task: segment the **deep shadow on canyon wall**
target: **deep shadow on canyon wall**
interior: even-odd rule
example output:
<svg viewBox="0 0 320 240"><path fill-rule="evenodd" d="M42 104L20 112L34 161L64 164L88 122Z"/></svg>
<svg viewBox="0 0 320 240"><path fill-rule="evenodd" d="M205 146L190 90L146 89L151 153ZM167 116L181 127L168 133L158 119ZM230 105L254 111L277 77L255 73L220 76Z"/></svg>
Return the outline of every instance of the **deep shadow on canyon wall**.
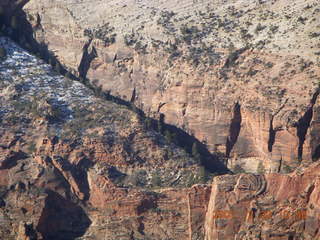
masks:
<svg viewBox="0 0 320 240"><path fill-rule="evenodd" d="M140 116L141 120L145 122L146 128L153 129L165 135L168 140L185 149L188 153L192 154L192 148L195 144L200 155L199 159L200 163L204 166L208 173L221 174L229 172L222 161L221 155L210 153L205 145L193 136L173 125L165 124L165 115L159 115L158 119L147 117L143 111L135 106L133 102L124 100L118 97L112 95L108 92L104 92L98 87L91 84L86 75L92 61L97 56L94 47L89 50L88 48L90 42L84 45L82 58L77 71L79 74L68 71L58 60L54 53L48 50L48 46L42 42L38 42L34 37L33 32L33 28L27 19L26 13L22 9L23 5L27 3L27 0L25 0L14 7L12 12L5 15L0 18L1 22L0 27L5 26L4 34L8 36L19 44L24 48L42 59L46 62L52 65L56 72L76 81L80 81L93 91L97 97L125 106L134 111ZM14 20L17 24L12 24Z"/></svg>
<svg viewBox="0 0 320 240"><path fill-rule="evenodd" d="M75 239L83 235L91 224L90 220L83 209L79 206L71 201L64 198L58 194L52 191L47 192L48 195L45 202L45 207L41 215L37 229L42 235L46 239L50 240L57 239L66 240Z"/></svg>

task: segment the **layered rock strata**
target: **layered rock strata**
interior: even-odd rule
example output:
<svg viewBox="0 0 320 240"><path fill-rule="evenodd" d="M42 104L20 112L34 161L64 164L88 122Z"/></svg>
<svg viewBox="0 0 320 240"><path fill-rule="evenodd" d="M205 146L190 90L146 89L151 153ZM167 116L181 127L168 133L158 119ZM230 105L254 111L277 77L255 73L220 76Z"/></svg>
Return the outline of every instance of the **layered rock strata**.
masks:
<svg viewBox="0 0 320 240"><path fill-rule="evenodd" d="M249 171L285 172L289 169L293 169L302 161L311 161L319 158L318 126L319 110L318 96L319 68L319 28L318 21L320 10L316 0L310 1L296 0L290 3L286 0L268 1L233 1L227 4L222 1L171 1L167 2L151 1L91 1L66 1L30 0L24 8L34 32L35 39L40 43L46 45L63 64L81 78L87 78L97 85L119 97L133 102L151 116L164 114L166 122L180 127L207 145L210 152L220 152L229 158L228 166L233 169L240 168Z"/></svg>
<svg viewBox="0 0 320 240"><path fill-rule="evenodd" d="M206 219L205 228L206 235L205 239L209 240L218 239L264 239L277 240L284 239L288 240L293 239L319 239L319 167L319 163L315 163L308 167L304 166L299 168L293 173L287 175L281 174L274 174L258 175L246 174L223 176L214 178Z"/></svg>

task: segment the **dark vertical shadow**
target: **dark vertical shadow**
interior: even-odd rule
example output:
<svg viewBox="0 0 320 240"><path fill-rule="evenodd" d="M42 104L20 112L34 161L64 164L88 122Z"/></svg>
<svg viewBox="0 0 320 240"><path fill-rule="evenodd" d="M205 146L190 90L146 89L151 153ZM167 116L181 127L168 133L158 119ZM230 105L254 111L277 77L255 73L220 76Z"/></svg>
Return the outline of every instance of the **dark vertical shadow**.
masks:
<svg viewBox="0 0 320 240"><path fill-rule="evenodd" d="M232 150L237 141L238 137L240 133L241 127L242 118L241 113L241 107L239 103L236 103L233 110L233 117L231 120L229 131L229 135L226 142L226 157L229 158Z"/></svg>
<svg viewBox="0 0 320 240"><path fill-rule="evenodd" d="M297 135L299 139L298 152L298 160L301 161L303 156L303 148L307 133L311 123L313 116L313 108L318 96L319 96L320 90L317 90L314 94L310 102L310 106L309 107L305 113L299 120L296 126L297 130Z"/></svg>
<svg viewBox="0 0 320 240"><path fill-rule="evenodd" d="M271 152L272 152L274 143L275 143L276 133L276 132L273 127L273 116L270 120L269 131L268 147L268 151Z"/></svg>
<svg viewBox="0 0 320 240"><path fill-rule="evenodd" d="M79 78L64 68L53 53L48 50L48 46L46 44L37 42L34 38L33 29L29 22L27 20L26 13L20 9L15 13L18 19L18 27L12 34L8 30L8 35L26 49L39 56L45 61L52 64L54 68L58 63L59 67L59 74L65 75L67 74L70 79L80 82L93 91L97 97L101 98L107 101L111 101L117 104L124 106L137 113L144 122L149 122L147 129L157 131L161 134L164 134L167 130L173 137L174 135L173 141L176 145L185 149L191 156L192 150L192 144L197 143L200 155L201 163L210 173L223 174L229 171L220 160L218 155L210 153L205 145L193 136L192 136L181 129L175 126L165 123L164 117L161 113L159 119L148 118L143 111L135 106L132 98L131 101L127 101L115 96L111 95L110 92L105 92L100 88L92 84L86 77L92 61L97 55L96 51L93 47L89 52L90 41L84 46L82 59L78 69L79 73ZM240 106L238 103L234 109L240 113L240 124L241 122ZM231 140L235 138L232 136Z"/></svg>
<svg viewBox="0 0 320 240"><path fill-rule="evenodd" d="M64 198L58 194L52 191L47 191L47 197L45 201L45 206L43 210L37 227L36 226L37 231L41 233L44 239L49 240L72 240L82 236L90 225L91 221L86 214L83 209L72 202Z"/></svg>

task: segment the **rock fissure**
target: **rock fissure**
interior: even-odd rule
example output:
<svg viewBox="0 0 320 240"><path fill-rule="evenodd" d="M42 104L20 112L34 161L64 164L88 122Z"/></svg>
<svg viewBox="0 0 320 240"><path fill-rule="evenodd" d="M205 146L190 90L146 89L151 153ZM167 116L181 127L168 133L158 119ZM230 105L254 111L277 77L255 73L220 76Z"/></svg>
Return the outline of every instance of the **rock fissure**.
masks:
<svg viewBox="0 0 320 240"><path fill-rule="evenodd" d="M133 103L135 102L136 98L136 88L134 88L132 92L132 94L130 102Z"/></svg>
<svg viewBox="0 0 320 240"><path fill-rule="evenodd" d="M286 99L284 103L281 106L271 117L269 125L269 130L268 147L268 151L271 152L272 152L274 143L275 143L276 135L277 131L281 131L282 129L278 127L279 128L274 128L273 124L274 120L274 119L285 106L288 101L288 99Z"/></svg>
<svg viewBox="0 0 320 240"><path fill-rule="evenodd" d="M229 130L229 135L226 142L226 157L230 157L230 154L233 148L237 141L238 137L240 133L241 127L242 118L241 113L241 107L239 103L238 102L234 105L233 112L233 117L231 120Z"/></svg>
<svg viewBox="0 0 320 240"><path fill-rule="evenodd" d="M93 45L90 52L90 48L92 41L92 39L91 39L84 45L83 49L83 53L78 69L79 77L83 79L86 79L88 71L90 68L91 62L97 57L97 53L95 48Z"/></svg>
<svg viewBox="0 0 320 240"><path fill-rule="evenodd" d="M272 152L273 145L275 141L276 133L276 132L273 127L273 115L270 120L269 132L268 147L268 151L271 152Z"/></svg>
<svg viewBox="0 0 320 240"><path fill-rule="evenodd" d="M303 149L306 138L307 133L310 126L311 122L313 118L313 108L320 93L320 91L318 88L315 93L314 93L309 106L307 110L304 114L298 121L296 126L297 130L297 134L299 142L298 149L298 160L300 160L301 161L303 157Z"/></svg>

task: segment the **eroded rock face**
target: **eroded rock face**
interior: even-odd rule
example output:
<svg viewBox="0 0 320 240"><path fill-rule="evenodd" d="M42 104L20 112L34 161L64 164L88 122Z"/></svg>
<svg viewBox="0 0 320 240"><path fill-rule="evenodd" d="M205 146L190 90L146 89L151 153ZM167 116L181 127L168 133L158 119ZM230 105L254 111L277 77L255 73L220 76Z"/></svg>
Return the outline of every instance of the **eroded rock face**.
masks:
<svg viewBox="0 0 320 240"><path fill-rule="evenodd" d="M138 239L204 239L204 220L211 189L209 185L196 183L205 183L205 173L197 160L162 135L146 126L141 116L126 107L98 97L90 90L80 83L63 77L53 71L51 67L19 47L9 39L1 37L0 46L6 48L7 56L0 61L0 219L0 239L66 239Z"/></svg>
<svg viewBox="0 0 320 240"><path fill-rule="evenodd" d="M0 45L6 48L8 56L0 61L0 225L0 238L13 239L195 239L319 239L319 164L310 162L319 158L319 91L317 87L319 72L314 52L318 47L313 30L318 28L314 20L320 12L315 1L308 2L296 1L288 8L285 1L264 2L248 1L233 1L234 8L217 2L214 11L198 12L196 19L212 21L202 24L200 32L193 25L188 12L212 6L194 2L172 3L175 12L164 11L165 6L158 2L94 3L66 1L62 3L43 1L31 1L26 7L36 40L46 43L62 62L81 77L86 77L116 95L135 103L151 115L163 113L167 122L181 127L205 142L211 151L224 153L229 159L228 165L232 167L239 165L250 171L288 171L302 162L295 172L287 175L272 173L262 175L244 174L219 176L214 178L212 186L201 184L191 185L202 180L202 169L197 161L159 134L145 126L140 116L124 107L95 97L92 91L53 72L51 67L27 53L7 39L1 37ZM286 25L250 25L247 20L268 23L274 22L273 18L289 23L293 27L289 33ZM241 39L230 35L234 31L240 31ZM284 40L289 36L296 40L289 43ZM299 56L290 54L291 46ZM180 39L174 40L175 28ZM296 18L293 12L300 12L301 16ZM230 40L234 40L234 46L229 46ZM145 14L138 17L142 8ZM105 10L111 11L107 18ZM294 36L299 31L301 38Z"/></svg>
<svg viewBox="0 0 320 240"><path fill-rule="evenodd" d="M206 239L295 239L317 239L320 237L319 232L319 201L318 197L319 193L319 163L315 163L308 167L300 167L293 173L287 175L275 174L258 175L246 174L223 176L214 178L205 224Z"/></svg>
<svg viewBox="0 0 320 240"><path fill-rule="evenodd" d="M93 1L89 3L70 0L60 3L44 0L31 0L25 7L37 41L46 44L55 54L61 62L79 76L88 78L97 85L119 97L133 102L151 116L161 113L165 115L165 122L182 128L206 144L211 152L221 152L229 158L228 166L233 169L239 166L248 171L255 172L259 171L276 172L294 168L302 161L310 161L319 157L318 127L319 107L318 93L319 71L319 45L317 39L319 27L316 20L320 13L319 7L316 0L312 1L295 0L289 4L287 0L267 1L233 1L227 5L222 1L171 1L163 3L156 1L139 1L107 2Z"/></svg>

